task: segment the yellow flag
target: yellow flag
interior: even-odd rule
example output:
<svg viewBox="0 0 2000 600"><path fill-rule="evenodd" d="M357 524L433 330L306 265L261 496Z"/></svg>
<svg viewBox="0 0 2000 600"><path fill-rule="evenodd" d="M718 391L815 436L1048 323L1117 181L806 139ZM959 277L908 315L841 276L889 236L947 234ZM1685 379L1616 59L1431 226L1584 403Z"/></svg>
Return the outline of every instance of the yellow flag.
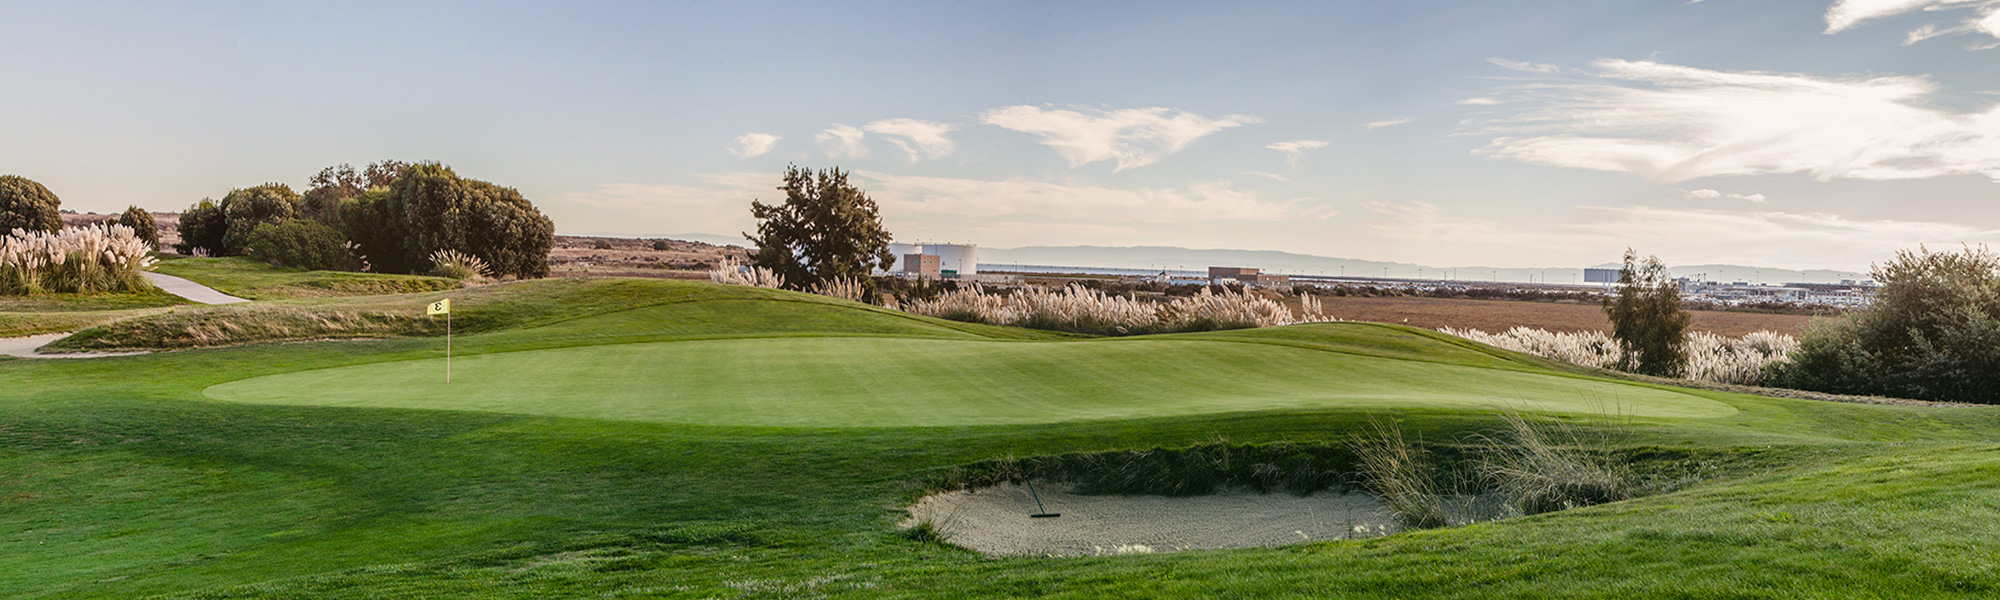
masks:
<svg viewBox="0 0 2000 600"><path fill-rule="evenodd" d="M450 303L449 299L443 299L429 305L427 309L427 315L450 314Z"/></svg>

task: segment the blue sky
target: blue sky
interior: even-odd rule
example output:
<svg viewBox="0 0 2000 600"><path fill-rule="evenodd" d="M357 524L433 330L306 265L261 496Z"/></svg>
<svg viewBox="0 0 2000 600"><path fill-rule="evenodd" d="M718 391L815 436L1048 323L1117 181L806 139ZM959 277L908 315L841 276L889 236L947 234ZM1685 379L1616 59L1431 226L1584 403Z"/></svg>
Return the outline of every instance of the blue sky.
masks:
<svg viewBox="0 0 2000 600"><path fill-rule="evenodd" d="M1720 263L1859 270L1901 248L2000 242L2000 67L2000 0L1883 0L1592 2L1029 3L0 3L0 170L43 181L76 210L176 209L237 187L275 180L299 187L322 166L389 158L445 161L464 175L520 188L567 232L645 234L746 231L750 198L771 199L785 164L852 169L900 240L970 241L984 245L1163 245L1271 250L1439 265L1568 266L1614 261L1627 245L1677 264Z"/></svg>

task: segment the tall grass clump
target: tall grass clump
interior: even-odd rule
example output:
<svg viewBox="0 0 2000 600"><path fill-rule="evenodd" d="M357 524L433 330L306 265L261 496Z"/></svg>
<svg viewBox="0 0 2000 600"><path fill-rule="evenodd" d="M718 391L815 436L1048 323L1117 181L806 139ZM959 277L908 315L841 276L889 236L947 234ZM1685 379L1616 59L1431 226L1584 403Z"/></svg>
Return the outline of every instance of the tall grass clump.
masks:
<svg viewBox="0 0 2000 600"><path fill-rule="evenodd" d="M1687 379L1727 384L1756 385L1762 383L1765 365L1784 361L1799 345L1796 337L1769 331L1757 331L1738 338L1730 338L1706 332L1688 333L1684 345L1688 360L1684 375ZM1614 339L1604 333L1591 331L1567 333L1520 327L1499 333L1444 327L1441 332L1505 349L1593 368L1616 369L1626 362L1624 350Z"/></svg>
<svg viewBox="0 0 2000 600"><path fill-rule="evenodd" d="M1634 495L1632 472L1629 467L1589 448L1605 445L1586 443L1574 428L1557 421L1533 421L1515 411L1504 414L1501 429L1491 435L1479 436L1481 474L1525 514L1536 514L1628 499Z"/></svg>
<svg viewBox="0 0 2000 600"><path fill-rule="evenodd" d="M781 277L769 268L744 265L733 259L723 260L715 269L710 271L710 280L716 283L775 289L782 288L784 283Z"/></svg>
<svg viewBox="0 0 2000 600"><path fill-rule="evenodd" d="M1225 290L1219 293L1206 288L1196 295L1155 302L1114 295L1072 284L1058 291L1044 288L1026 288L1011 294L992 293L976 285L943 293L934 298L902 302L900 308L906 312L953 320L1102 335L1128 335L1264 327L1330 320L1311 297L1302 297L1302 312L1296 313L1279 302L1246 293Z"/></svg>
<svg viewBox="0 0 2000 600"><path fill-rule="evenodd" d="M811 291L815 294L844 299L861 303L867 294L867 289L858 279L843 277L837 277L828 279L812 286Z"/></svg>
<svg viewBox="0 0 2000 600"><path fill-rule="evenodd" d="M1424 451L1405 440L1399 428L1373 421L1374 435L1361 437L1351 442L1364 483L1395 513L1400 524L1405 528L1416 529L1443 527L1450 524L1450 512L1446 508L1445 488L1437 481L1432 468L1424 458Z"/></svg>
<svg viewBox="0 0 2000 600"><path fill-rule="evenodd" d="M431 275L460 280L479 280L489 276L490 270L486 262L476 256L450 249L441 249L432 253L429 258L433 265Z"/></svg>
<svg viewBox="0 0 2000 600"><path fill-rule="evenodd" d="M25 295L44 293L89 293L135 291L151 287L141 274L157 261L149 253L151 248L130 226L113 225L69 228L53 233L18 229L0 240L0 294Z"/></svg>

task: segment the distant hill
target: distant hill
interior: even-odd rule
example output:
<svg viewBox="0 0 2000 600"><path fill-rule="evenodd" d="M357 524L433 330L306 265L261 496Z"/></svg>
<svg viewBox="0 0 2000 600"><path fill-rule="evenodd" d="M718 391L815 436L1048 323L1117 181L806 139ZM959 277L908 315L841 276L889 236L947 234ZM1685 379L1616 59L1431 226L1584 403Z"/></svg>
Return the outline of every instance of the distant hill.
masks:
<svg viewBox="0 0 2000 600"><path fill-rule="evenodd" d="M585 237L599 237L645 239L668 239L698 242L721 246L747 246L748 242L740 235L726 235L699 233L653 234L642 235L562 232L558 235Z"/></svg>

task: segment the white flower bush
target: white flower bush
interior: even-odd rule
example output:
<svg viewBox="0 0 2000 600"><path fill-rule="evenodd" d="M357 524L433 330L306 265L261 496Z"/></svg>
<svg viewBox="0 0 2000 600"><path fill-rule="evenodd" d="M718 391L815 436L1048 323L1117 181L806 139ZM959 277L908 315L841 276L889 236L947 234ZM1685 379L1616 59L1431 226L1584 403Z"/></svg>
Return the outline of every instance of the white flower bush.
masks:
<svg viewBox="0 0 2000 600"><path fill-rule="evenodd" d="M1302 310L1297 313L1275 300L1227 290L1217 293L1205 288L1197 295L1152 302L1112 295L1073 284L1059 291L1042 288L1027 288L1010 295L993 294L976 285L941 294L934 299L905 301L899 307L906 312L955 320L1053 330L1116 335L1265 327L1334 320L1324 315L1317 300L1307 295L1301 298Z"/></svg>
<svg viewBox="0 0 2000 600"><path fill-rule="evenodd" d="M0 294L19 295L46 293L88 293L139 290L150 286L140 273L156 264L149 245L129 226L115 225L67 228L55 233L16 229L8 236L0 237Z"/></svg>
<svg viewBox="0 0 2000 600"><path fill-rule="evenodd" d="M1784 360L1799 346L1796 337L1769 331L1757 331L1737 339L1705 332L1688 333L1685 347L1688 357L1686 379L1711 382L1748 385L1760 384L1762 370L1765 365ZM1584 366L1609 369L1616 368L1623 356L1622 348L1609 335L1594 331L1563 333L1523 327L1517 327L1501 333L1444 327L1441 332L1505 349Z"/></svg>
<svg viewBox="0 0 2000 600"><path fill-rule="evenodd" d="M716 283L776 289L783 286L782 278L774 272L767 268L743 265L732 259L723 261L710 272L711 281Z"/></svg>

